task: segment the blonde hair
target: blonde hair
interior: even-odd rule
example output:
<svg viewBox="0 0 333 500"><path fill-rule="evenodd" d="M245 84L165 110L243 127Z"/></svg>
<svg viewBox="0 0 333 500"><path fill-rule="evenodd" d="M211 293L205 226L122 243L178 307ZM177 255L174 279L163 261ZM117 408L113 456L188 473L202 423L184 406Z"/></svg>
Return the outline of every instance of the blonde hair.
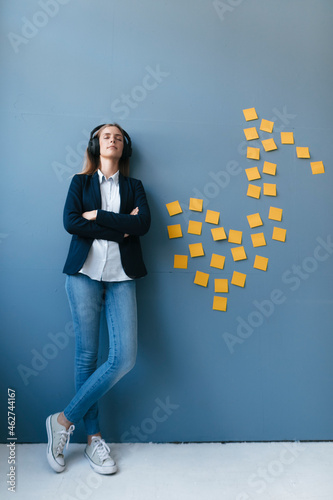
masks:
<svg viewBox="0 0 333 500"><path fill-rule="evenodd" d="M99 169L100 165L100 156L95 156L90 153L89 148L86 148L85 159L83 168L80 174L92 175ZM119 170L121 174L127 177L129 174L129 158L120 158L119 163ZM106 124L101 127L94 136L99 138L103 130L107 127L117 127L120 131L122 135L124 143L125 145L125 139L124 132L120 125L116 123L111 124Z"/></svg>

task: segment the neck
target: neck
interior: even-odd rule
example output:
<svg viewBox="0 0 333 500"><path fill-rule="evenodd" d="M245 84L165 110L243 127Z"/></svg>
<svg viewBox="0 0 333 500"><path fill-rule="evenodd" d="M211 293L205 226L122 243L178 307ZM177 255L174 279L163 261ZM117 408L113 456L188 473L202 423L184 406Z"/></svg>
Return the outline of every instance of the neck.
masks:
<svg viewBox="0 0 333 500"><path fill-rule="evenodd" d="M100 169L103 174L106 178L108 178L115 174L119 169L119 160L117 159L106 158L100 157Z"/></svg>

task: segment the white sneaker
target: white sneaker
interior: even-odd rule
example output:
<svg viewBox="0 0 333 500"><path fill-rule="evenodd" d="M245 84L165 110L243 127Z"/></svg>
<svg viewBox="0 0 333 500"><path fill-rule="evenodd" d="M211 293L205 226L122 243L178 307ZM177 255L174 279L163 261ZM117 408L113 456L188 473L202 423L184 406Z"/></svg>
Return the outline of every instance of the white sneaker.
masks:
<svg viewBox="0 0 333 500"><path fill-rule="evenodd" d="M69 443L70 437L76 427L72 424L67 431L66 427L58 423L57 418L60 413L56 413L47 417L46 422L46 426L48 438L47 455L47 459L50 465L54 471L58 472L62 472L65 468L65 462L63 452L65 445L67 449Z"/></svg>
<svg viewBox="0 0 333 500"><path fill-rule="evenodd" d="M114 474L117 470L117 466L115 462L110 455L110 449L103 439L98 436L92 438L91 444L86 446L85 451L85 455L89 462L93 470L101 474Z"/></svg>

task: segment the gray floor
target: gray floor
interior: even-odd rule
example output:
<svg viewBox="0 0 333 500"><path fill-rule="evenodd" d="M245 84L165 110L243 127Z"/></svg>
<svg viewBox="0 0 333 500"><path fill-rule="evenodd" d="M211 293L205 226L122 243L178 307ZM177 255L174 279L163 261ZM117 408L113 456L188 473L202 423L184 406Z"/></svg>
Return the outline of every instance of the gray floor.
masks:
<svg viewBox="0 0 333 500"><path fill-rule="evenodd" d="M102 476L93 472L83 455L84 445L71 443L66 453L67 468L62 474L56 474L50 469L45 456L46 444L17 445L11 456L15 453L16 469L16 493L8 492L6 481L8 480L10 448L0 444L0 500L11 498L26 500L74 500L114 499L131 500L248 500L256 499L269 500L333 500L333 443L286 443L244 443L222 444L215 443L189 444L121 444L111 445L112 454L119 466L119 472L112 476Z"/></svg>

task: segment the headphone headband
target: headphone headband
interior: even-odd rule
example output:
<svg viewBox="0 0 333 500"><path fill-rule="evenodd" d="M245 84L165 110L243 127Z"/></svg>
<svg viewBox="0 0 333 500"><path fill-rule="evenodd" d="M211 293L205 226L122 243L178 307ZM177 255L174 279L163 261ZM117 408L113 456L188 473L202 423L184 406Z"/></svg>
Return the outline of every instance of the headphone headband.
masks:
<svg viewBox="0 0 333 500"><path fill-rule="evenodd" d="M94 134L103 127L109 124L101 124L93 129L90 134L90 139L88 145L88 150L91 155L95 156L99 156L100 154L99 137ZM121 131L124 138L124 145L122 154L121 159L125 159L129 158L132 154L131 140L129 135L124 129L120 128ZM117 124L113 126L119 127Z"/></svg>

